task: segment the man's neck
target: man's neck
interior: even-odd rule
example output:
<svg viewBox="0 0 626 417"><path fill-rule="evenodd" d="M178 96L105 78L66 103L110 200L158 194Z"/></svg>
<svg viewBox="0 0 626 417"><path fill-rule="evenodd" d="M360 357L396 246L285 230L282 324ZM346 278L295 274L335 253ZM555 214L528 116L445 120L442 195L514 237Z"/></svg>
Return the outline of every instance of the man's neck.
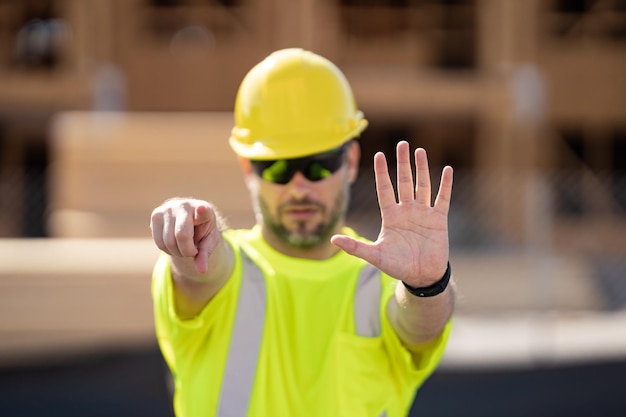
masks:
<svg viewBox="0 0 626 417"><path fill-rule="evenodd" d="M262 228L262 234L267 243L275 250L283 254L291 257L318 260L325 260L336 254L341 250L330 242L330 235L325 241L314 247L304 248L294 246L280 239L263 227ZM340 233L341 228L335 232Z"/></svg>

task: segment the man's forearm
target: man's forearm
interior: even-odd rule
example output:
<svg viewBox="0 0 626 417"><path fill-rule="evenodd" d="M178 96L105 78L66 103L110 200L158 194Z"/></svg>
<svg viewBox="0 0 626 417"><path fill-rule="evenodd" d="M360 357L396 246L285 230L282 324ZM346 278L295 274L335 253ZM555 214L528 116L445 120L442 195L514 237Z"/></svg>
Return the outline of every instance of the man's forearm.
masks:
<svg viewBox="0 0 626 417"><path fill-rule="evenodd" d="M179 315L189 318L200 312L210 300L224 285L232 273L234 266L234 255L231 247L222 237L208 258L206 273L200 274L197 270L193 258L182 258L170 257L172 278L174 283L176 304Z"/></svg>
<svg viewBox="0 0 626 417"><path fill-rule="evenodd" d="M408 292L403 283L399 281L396 285L395 294L391 299L387 307L388 316L394 329L402 341L410 348L430 341L439 336L450 319L454 310L455 299L454 286L452 281L443 292L433 297L418 297Z"/></svg>

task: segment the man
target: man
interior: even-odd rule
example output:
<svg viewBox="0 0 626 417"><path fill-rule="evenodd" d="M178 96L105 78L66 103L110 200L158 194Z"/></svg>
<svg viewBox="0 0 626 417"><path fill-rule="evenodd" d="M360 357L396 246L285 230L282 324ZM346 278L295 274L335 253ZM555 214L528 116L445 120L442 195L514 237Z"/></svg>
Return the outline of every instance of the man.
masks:
<svg viewBox="0 0 626 417"><path fill-rule="evenodd" d="M178 416L406 416L416 390L438 365L447 339L454 300L450 277L447 219L452 187L452 168L444 168L437 198L431 207L431 187L425 150L414 151L417 179L414 187L409 144L403 141L397 145L397 202L383 153L377 153L373 159L382 224L377 241L367 242L344 225L349 198L349 188L357 176L360 151L357 138L368 124L357 109L350 86L338 68L323 57L298 49L276 51L252 69L242 81L235 105L235 123L230 142L239 159L255 210L257 224L250 230L226 230L211 203L193 199L171 199L152 211L151 226L154 242L164 253L155 266L153 285L157 337L175 381L174 407Z"/></svg>

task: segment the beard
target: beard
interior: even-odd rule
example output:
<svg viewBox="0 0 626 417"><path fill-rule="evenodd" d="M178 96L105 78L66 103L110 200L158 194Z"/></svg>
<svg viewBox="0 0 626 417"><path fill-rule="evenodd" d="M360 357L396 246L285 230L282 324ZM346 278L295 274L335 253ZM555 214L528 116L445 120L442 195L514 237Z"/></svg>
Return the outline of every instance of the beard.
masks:
<svg viewBox="0 0 626 417"><path fill-rule="evenodd" d="M268 230L281 241L292 247L302 249L308 249L316 247L327 242L334 233L337 226L344 218L347 210L350 195L349 192L349 185L342 192L338 194L332 206L329 208L318 202L306 198L299 200L292 200L279 206L276 215L272 214L266 202L261 198L259 198L259 208L262 215L263 221ZM311 225L306 221L295 222L295 227L289 228L285 223L281 213L282 213L285 207L292 207L299 205L314 206L321 214L322 219L317 224Z"/></svg>

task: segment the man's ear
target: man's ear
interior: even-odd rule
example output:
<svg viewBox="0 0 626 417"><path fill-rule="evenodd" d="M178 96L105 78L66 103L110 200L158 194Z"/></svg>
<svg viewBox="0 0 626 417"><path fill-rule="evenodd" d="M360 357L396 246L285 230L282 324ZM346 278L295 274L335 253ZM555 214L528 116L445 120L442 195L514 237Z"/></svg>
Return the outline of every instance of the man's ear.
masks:
<svg viewBox="0 0 626 417"><path fill-rule="evenodd" d="M252 173L252 170L251 165L249 160L243 157L238 157L238 160L243 173L246 177Z"/></svg>
<svg viewBox="0 0 626 417"><path fill-rule="evenodd" d="M359 166L360 158L361 154L360 147L358 140L352 140L348 148L347 152L348 174L348 178L351 185L355 181L358 175Z"/></svg>
<svg viewBox="0 0 626 417"><path fill-rule="evenodd" d="M246 186L251 190L253 186L254 180L254 174L249 160L242 157L238 157L239 164L241 168Z"/></svg>

